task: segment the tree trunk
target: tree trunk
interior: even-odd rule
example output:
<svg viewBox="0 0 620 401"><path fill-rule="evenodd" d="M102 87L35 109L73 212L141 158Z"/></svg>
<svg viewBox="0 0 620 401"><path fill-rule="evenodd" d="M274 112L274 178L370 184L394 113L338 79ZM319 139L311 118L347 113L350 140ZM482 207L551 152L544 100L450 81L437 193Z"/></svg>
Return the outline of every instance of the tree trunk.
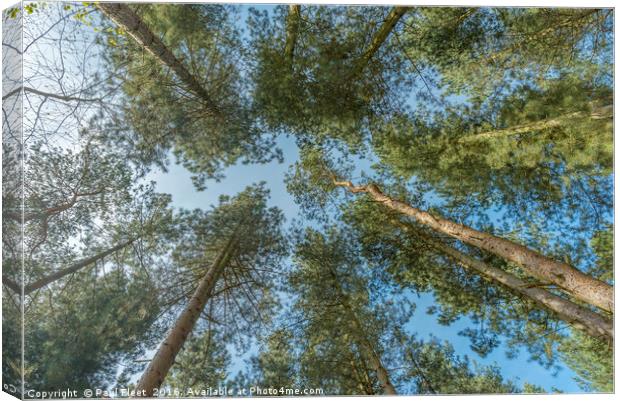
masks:
<svg viewBox="0 0 620 401"><path fill-rule="evenodd" d="M334 281L334 285L340 296L342 305L348 318L351 322L353 327L353 331L352 335L358 339L359 345L368 359L369 364L376 372L378 380L386 395L396 395L398 394L391 382L387 371L383 365L373 346L365 335L365 331L362 325L354 311L349 304L347 296L340 286L337 275L332 269L330 272Z"/></svg>
<svg viewBox="0 0 620 401"><path fill-rule="evenodd" d="M351 358L350 362L352 370L355 376L355 380L357 381L358 387L362 394L370 395L374 395L374 393L367 377L362 377L362 374L360 372L355 360L355 355L351 353Z"/></svg>
<svg viewBox="0 0 620 401"><path fill-rule="evenodd" d="M188 336L192 331L207 302L210 298L214 288L231 258L237 240L234 234L220 252L205 275L204 275L190 300L152 359L136 386L136 392L138 396L152 397L162 384L168 372L174 363L176 356L183 346Z"/></svg>
<svg viewBox="0 0 620 401"><path fill-rule="evenodd" d="M489 280L500 284L532 301L555 314L564 321L596 338L609 339L613 340L614 336L612 321L588 309L552 293L544 289L531 286L526 282L514 275L476 259L428 235L415 230L415 235L422 237L425 242L440 252L448 256L467 269L475 271ZM411 227L405 223L396 220L397 225L407 232L413 231Z"/></svg>
<svg viewBox="0 0 620 401"><path fill-rule="evenodd" d="M293 63L294 51L296 44L299 29L300 19L300 5L291 4L289 7L289 13L287 18L286 37L286 41L284 55L289 69L292 70Z"/></svg>
<svg viewBox="0 0 620 401"><path fill-rule="evenodd" d="M51 283L70 274L74 273L85 267L86 267L104 258L109 255L122 249L128 246L137 240L137 237L135 237L88 258L83 259L73 264L66 268L57 271L34 282L24 286L24 296ZM3 276L3 283L15 291L14 286L17 284L8 279ZM21 288L18 287L16 293L21 293Z"/></svg>
<svg viewBox="0 0 620 401"><path fill-rule="evenodd" d="M579 112L568 113L557 117L542 120L509 128L489 131L472 135L465 136L459 139L459 143L464 143L475 142L479 140L503 137L507 137L530 132L548 129L565 125L575 118L588 118L595 120L611 118L613 114L613 106L609 105L602 107L595 107L590 114Z"/></svg>
<svg viewBox="0 0 620 401"><path fill-rule="evenodd" d="M97 7L108 17L112 20L146 50L150 53L163 65L171 69L186 86L188 90L196 94L203 102L207 112L212 116L223 117L221 112L207 91L194 75L191 74L181 62L149 28L135 12L127 4L113 3L97 3Z"/></svg>
<svg viewBox="0 0 620 401"><path fill-rule="evenodd" d="M353 324L354 334L358 339L365 355L367 357L371 367L375 370L379 382L386 395L398 395L390 380L389 375L382 363L374 348L364 334L364 329L354 313L347 301L343 301L343 305L350 319Z"/></svg>
<svg viewBox="0 0 620 401"><path fill-rule="evenodd" d="M397 23L410 8L408 7L397 6L392 9L387 18L376 34L373 37L369 46L358 60L352 76L360 75L376 53L386 40Z"/></svg>
<svg viewBox="0 0 620 401"><path fill-rule="evenodd" d="M2 282L5 286L21 296L21 287L19 284L3 274L2 277Z"/></svg>
<svg viewBox="0 0 620 401"><path fill-rule="evenodd" d="M411 206L401 201L393 199L385 195L375 183L356 187L349 181L340 181L334 180L334 185L344 187L353 193L366 193L376 201L381 203L387 207L415 219L417 222L430 228L437 232L445 234L463 242L501 257L516 264L534 277L546 282L555 284L565 290L574 297L592 305L613 313L614 309L613 286L590 276L565 263L556 261L524 246L502 238L435 216Z"/></svg>
<svg viewBox="0 0 620 401"><path fill-rule="evenodd" d="M433 394L437 394L437 391L428 378L422 367L418 362L411 348L407 346L401 333L400 329L397 329L398 334L397 337L401 345L405 351L405 355L411 362L416 372L418 377L425 383L425 387L418 386L417 391L418 394L423 394L421 390L424 390L429 393Z"/></svg>

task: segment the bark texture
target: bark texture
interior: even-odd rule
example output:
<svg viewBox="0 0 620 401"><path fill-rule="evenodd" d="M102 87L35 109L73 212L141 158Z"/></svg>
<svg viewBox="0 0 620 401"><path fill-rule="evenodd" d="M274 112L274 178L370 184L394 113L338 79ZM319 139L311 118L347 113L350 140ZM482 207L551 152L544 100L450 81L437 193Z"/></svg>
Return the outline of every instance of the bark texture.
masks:
<svg viewBox="0 0 620 401"><path fill-rule="evenodd" d="M183 64L148 27L136 13L127 4L113 3L97 3L97 7L108 17L126 32L139 44L150 53L163 65L171 69L186 86L188 90L194 93L203 101L206 111L213 116L222 117L222 114L218 107L202 84L189 71Z"/></svg>
<svg viewBox="0 0 620 401"><path fill-rule="evenodd" d="M301 17L300 10L300 5L293 5L289 5L289 13L287 18L286 39L285 49L284 51L285 59L289 68L292 69L293 63L294 52L297 40L299 30L299 26Z"/></svg>
<svg viewBox="0 0 620 401"><path fill-rule="evenodd" d="M411 7L407 7L397 6L392 9L384 22L372 39L368 47L359 59L353 75L355 76L361 73L365 69L369 62L380 48L386 40L398 22Z"/></svg>
<svg viewBox="0 0 620 401"><path fill-rule="evenodd" d="M542 288L533 287L523 280L503 270L480 261L430 236L415 230L417 236L422 237L424 241L441 253L446 255L467 269L477 272L489 280L500 284L534 302L538 305L554 313L560 318L573 326L596 338L613 340L614 336L612 321L595 312L554 294ZM411 227L404 223L398 221L396 224L407 232L413 231Z"/></svg>
<svg viewBox="0 0 620 401"><path fill-rule="evenodd" d="M543 282L555 284L566 291L574 297L589 304L613 313L614 307L613 286L590 276L565 263L556 261L524 246L496 236L473 229L469 227L428 213L385 195L375 183L356 187L349 181L342 181L334 180L334 184L345 188L354 193L366 193L373 199L389 208L414 219L419 223L428 227L439 233L445 234L470 245L494 254L516 264L522 268L529 274Z"/></svg>
<svg viewBox="0 0 620 401"><path fill-rule="evenodd" d="M155 391L159 389L173 364L177 355L183 346L188 336L192 331L207 302L211 297L214 288L231 258L236 244L236 239L233 235L228 242L220 252L200 282L185 308L160 346L137 384L136 389L137 394L141 396L153 397Z"/></svg>

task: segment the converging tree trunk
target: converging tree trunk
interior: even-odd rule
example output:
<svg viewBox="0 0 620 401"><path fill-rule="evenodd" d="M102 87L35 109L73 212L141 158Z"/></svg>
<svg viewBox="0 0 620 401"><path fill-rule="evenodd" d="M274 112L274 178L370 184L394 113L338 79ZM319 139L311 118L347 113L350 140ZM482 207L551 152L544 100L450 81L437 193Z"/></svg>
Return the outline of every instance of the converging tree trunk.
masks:
<svg viewBox="0 0 620 401"><path fill-rule="evenodd" d="M351 322L354 336L357 340L359 345L373 370L375 370L378 380L385 393L389 395L398 395L390 380L389 374L383 365L373 346L365 334L365 330L351 306L348 300L348 297L340 286L337 276L333 270L330 270L334 283L335 288L338 292L341 304L345 311L347 318Z"/></svg>
<svg viewBox="0 0 620 401"><path fill-rule="evenodd" d="M188 90L196 94L203 102L207 112L213 116L222 117L221 112L207 91L199 81L148 27L136 13L127 4L113 3L97 3L98 8L128 34L139 44L156 58L161 64L170 68L187 87Z"/></svg>
<svg viewBox="0 0 620 401"><path fill-rule="evenodd" d="M293 63L294 51L296 44L301 16L300 11L300 5L293 5L289 5L289 13L287 18L286 37L286 41L284 53L287 64L290 70L292 69Z"/></svg>
<svg viewBox="0 0 620 401"><path fill-rule="evenodd" d="M612 321L586 308L552 293L542 288L533 287L523 280L499 268L489 265L466 254L430 236L412 228L408 224L396 220L395 223L406 232L415 231L415 235L420 237L439 252L446 255L467 269L477 272L489 280L500 284L532 301L555 314L561 319L594 337L613 340L614 335Z"/></svg>
<svg viewBox="0 0 620 401"><path fill-rule="evenodd" d="M393 8L384 22L372 39L368 47L357 61L357 63L352 76L357 76L365 69L369 62L380 48L386 40L398 22L411 7L405 7L399 6Z"/></svg>
<svg viewBox="0 0 620 401"><path fill-rule="evenodd" d="M613 105L608 105L603 107L594 107L590 113L578 112L569 113L552 118L545 119L538 121L513 127L502 129L488 131L472 135L465 136L458 140L462 143L475 142L479 140L504 137L508 137L531 132L536 131L544 130L557 127L568 124L572 120L576 118L589 118L593 120L611 119L613 115Z"/></svg>
<svg viewBox="0 0 620 401"><path fill-rule="evenodd" d="M134 237L102 252L90 257L81 260L63 269L61 269L25 286L23 291L25 296L34 291L46 286L53 282L93 264L102 259L130 245L138 239ZM3 276L3 283L16 292L21 294L21 287L11 280Z"/></svg>
<svg viewBox="0 0 620 401"><path fill-rule="evenodd" d="M365 370L362 375L355 359L355 355L351 353L351 358L350 362L352 370L356 381L357 381L359 390L364 394L370 395L374 395L374 392L368 376L368 374Z"/></svg>
<svg viewBox="0 0 620 401"><path fill-rule="evenodd" d="M349 181L342 181L334 180L334 184L345 188L354 193L366 193L373 199L391 209L413 218L419 223L439 232L496 255L516 264L534 277L539 279L546 283L553 283L563 289L576 298L592 305L613 313L614 309L613 286L588 275L565 263L556 261L524 246L496 236L476 230L464 225L453 222L418 209L384 194L376 184L356 186Z"/></svg>
<svg viewBox="0 0 620 401"><path fill-rule="evenodd" d="M358 340L359 344L363 351L370 365L375 371L379 382L386 395L397 395L397 392L392 384L388 373L370 342L364 334L364 329L358 319L354 312L346 300L343 300L343 305L352 324L355 336Z"/></svg>
<svg viewBox="0 0 620 401"><path fill-rule="evenodd" d="M138 395L152 397L162 384L168 372L174 363L175 359L195 325L206 304L211 297L215 286L232 257L237 241L236 235L232 235L224 248L220 251L205 275L204 275L185 308L173 326L160 346L137 384L136 389Z"/></svg>

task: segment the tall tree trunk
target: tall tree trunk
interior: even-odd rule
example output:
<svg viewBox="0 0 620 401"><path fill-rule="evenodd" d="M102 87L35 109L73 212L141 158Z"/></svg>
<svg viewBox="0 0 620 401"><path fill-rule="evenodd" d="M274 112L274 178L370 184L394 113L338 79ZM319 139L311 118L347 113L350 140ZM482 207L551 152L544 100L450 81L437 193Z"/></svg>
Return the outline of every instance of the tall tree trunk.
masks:
<svg viewBox="0 0 620 401"><path fill-rule="evenodd" d="M228 242L219 253L209 269L200 281L193 295L158 349L136 386L137 396L143 396L152 397L162 384L168 372L174 363L176 356L183 346L188 336L192 331L207 302L210 298L214 288L230 260L237 242L236 235L232 235Z"/></svg>
<svg viewBox="0 0 620 401"><path fill-rule="evenodd" d="M351 323L353 331L352 335L357 338L359 345L362 349L371 367L376 372L378 380L386 395L398 395L390 380L389 374L383 365L373 346L365 334L365 330L358 318L355 312L349 304L348 297L340 285L336 274L333 270L329 270L333 279L335 287L339 294L341 302L347 317Z"/></svg>
<svg viewBox="0 0 620 401"><path fill-rule="evenodd" d="M378 31L373 37L369 46L357 61L356 66L353 72L353 76L356 76L362 73L370 61L386 40L397 23L410 8L411 7L407 7L398 6L393 8L384 22Z"/></svg>
<svg viewBox="0 0 620 401"><path fill-rule="evenodd" d="M118 251L130 245L138 239L134 237L102 252L74 263L67 267L50 274L36 281L24 286L24 296L51 283L70 274L74 273L104 258L109 255ZM8 279L3 276L3 283L8 287L14 290L17 284ZM21 293L21 288L17 287L16 293Z"/></svg>
<svg viewBox="0 0 620 401"><path fill-rule="evenodd" d="M350 362L352 370L354 374L359 389L362 394L370 395L374 395L374 392L372 391L372 387L367 379L367 373L366 377L362 377L362 375L359 369L355 360L355 355L351 353L351 358Z"/></svg>
<svg viewBox="0 0 620 401"><path fill-rule="evenodd" d="M437 394L437 391L427 376L422 366L418 362L412 350L405 343L402 332L397 328L397 337L401 345L405 351L405 356L410 360L417 375L424 383L424 387L418 386L417 391L418 394L422 394L421 390L425 390L432 394Z"/></svg>
<svg viewBox="0 0 620 401"><path fill-rule="evenodd" d="M546 282L555 284L576 298L592 305L613 313L614 309L613 286L588 275L565 263L556 261L524 246L502 238L432 215L386 195L382 192L376 184L356 186L349 181L339 181L334 178L334 184L345 188L354 193L366 193L373 199L387 207L414 219L419 223L439 232L496 255L516 264L534 277Z"/></svg>
<svg viewBox="0 0 620 401"><path fill-rule="evenodd" d="M346 300L343 300L343 305L353 326L354 334L357 337L361 347L369 362L371 367L375 370L379 382L386 395L396 395L398 394L392 384L388 373L374 349L374 348L370 342L364 334L364 329L354 312Z"/></svg>
<svg viewBox="0 0 620 401"><path fill-rule="evenodd" d="M415 235L420 237L439 252L448 256L467 269L475 271L489 280L500 284L532 301L555 314L564 321L596 338L613 339L614 335L612 321L588 309L556 295L544 289L531 286L523 280L503 270L480 261L430 236L412 228L407 224L396 220L397 225L407 232L415 231Z"/></svg>
<svg viewBox="0 0 620 401"><path fill-rule="evenodd" d="M294 51L296 45L299 28L300 21L301 17L300 12L300 5L291 4L289 7L289 13L287 18L286 37L286 41L284 53L285 57L289 70L292 70L293 63Z"/></svg>
<svg viewBox="0 0 620 401"><path fill-rule="evenodd" d="M139 44L156 58L161 64L170 68L187 87L188 90L196 94L203 102L207 112L213 116L222 117L221 112L207 91L194 75L192 75L182 63L148 27L136 13L127 4L113 3L97 3L97 7L107 16L126 32Z"/></svg>
<svg viewBox="0 0 620 401"><path fill-rule="evenodd" d="M471 135L465 136L459 139L459 143L464 143L475 142L479 140L511 136L557 127L568 124L572 120L576 118L589 118L593 120L612 118L613 112L613 105L608 105L603 107L594 107L591 113L587 114L582 112L577 112L569 113L556 117L504 129L493 130Z"/></svg>

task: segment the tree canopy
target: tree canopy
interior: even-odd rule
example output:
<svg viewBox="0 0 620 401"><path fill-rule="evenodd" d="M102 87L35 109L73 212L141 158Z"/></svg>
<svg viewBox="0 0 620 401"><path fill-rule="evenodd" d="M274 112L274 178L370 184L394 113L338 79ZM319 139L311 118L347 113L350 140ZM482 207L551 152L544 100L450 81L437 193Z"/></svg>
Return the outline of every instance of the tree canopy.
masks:
<svg viewBox="0 0 620 401"><path fill-rule="evenodd" d="M374 395L536 393L561 391L612 392L614 331L613 208L613 8L557 8L279 5L258 7L211 4L31 2L3 12L3 382L13 395L34 399L33 391L84 390L122 388L142 396L214 396L213 389L237 396ZM545 373L526 380L513 372L529 370ZM287 161L287 174L277 165Z"/></svg>

